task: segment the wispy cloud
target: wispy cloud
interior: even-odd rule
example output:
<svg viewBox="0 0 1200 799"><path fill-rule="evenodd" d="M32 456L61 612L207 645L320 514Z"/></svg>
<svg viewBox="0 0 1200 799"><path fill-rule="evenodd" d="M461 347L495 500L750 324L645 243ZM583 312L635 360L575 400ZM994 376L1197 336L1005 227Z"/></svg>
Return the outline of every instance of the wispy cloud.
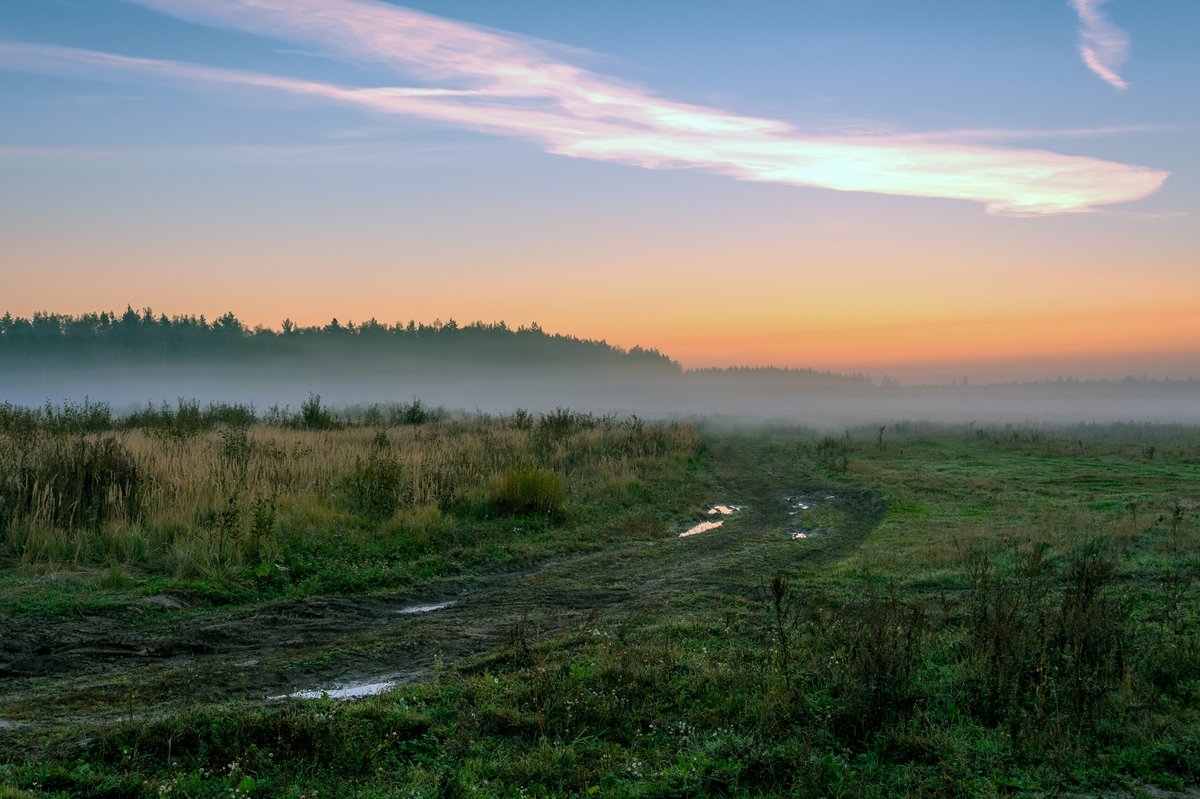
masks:
<svg viewBox="0 0 1200 799"><path fill-rule="evenodd" d="M1155 169L1045 151L1000 146L938 134L858 134L806 131L784 122L664 99L643 88L594 73L561 59L551 45L369 0L133 0L184 20L278 38L339 58L380 65L420 85L358 87L207 66L31 44L0 43L0 65L54 71L84 70L93 77L103 72L171 81L190 81L277 92L348 105L379 114L413 116L479 131L532 140L551 153L654 168L698 168L743 180L905 196L962 199L983 203L991 213L1029 215L1089 211L1098 206L1139 199L1156 191L1168 175Z"/></svg>
<svg viewBox="0 0 1200 799"><path fill-rule="evenodd" d="M1081 23L1079 48L1080 56L1087 67L1099 77L1117 89L1124 90L1129 85L1117 72L1126 59L1129 49L1129 37L1125 31L1111 23L1099 7L1109 0L1071 0L1071 4L1078 14Z"/></svg>
<svg viewBox="0 0 1200 799"><path fill-rule="evenodd" d="M333 142L317 145L274 144L244 145L176 145L129 147L0 146L0 166L22 168L35 167L40 169L66 166L102 170L124 169L135 166L176 164L180 162L279 168L291 168L299 165L360 163L373 165L407 163L426 164L456 149L457 145L433 144L403 144L372 142Z"/></svg>

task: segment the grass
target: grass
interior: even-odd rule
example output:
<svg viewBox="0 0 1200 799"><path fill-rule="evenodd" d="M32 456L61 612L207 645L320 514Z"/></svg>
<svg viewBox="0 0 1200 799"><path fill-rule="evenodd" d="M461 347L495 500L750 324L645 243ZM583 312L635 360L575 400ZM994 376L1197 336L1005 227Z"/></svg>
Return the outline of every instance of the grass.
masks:
<svg viewBox="0 0 1200 799"><path fill-rule="evenodd" d="M416 402L403 406L396 425L353 423L335 418L314 395L306 404L298 422L186 424L187 435L178 435L180 416L203 421L205 414L182 402L180 413L136 414L132 422L106 423L104 432L62 430L53 413L0 434L0 525L0 559L27 572L121 568L150 582L206 583L232 593L330 590L321 579L336 578L346 592L410 583L435 560L434 570L478 568L496 552L484 552L474 543L512 526L498 517L588 518L618 485L623 490L665 470L680 478L699 445L695 429L559 411L530 428L520 419L444 418ZM525 557L530 541L506 542L501 557ZM382 559L383 563L359 585L344 577ZM539 552L583 543L569 538L535 543ZM414 423L414 408L425 421Z"/></svg>
<svg viewBox="0 0 1200 799"><path fill-rule="evenodd" d="M889 423L834 436L788 427L730 432L589 417L562 410L546 415L317 430L265 427L221 428L197 435L186 450L137 431L113 434L149 479L139 495L141 545L117 544L120 513L99 525L114 542L61 555L62 547L10 548L0 591L10 613L66 614L72 589L117 608L128 591L153 591L172 581L208 579L252 603L334 590L345 593L427 583L466 568L484 576L508 562L547 563L508 597L560 584L564 591L628 590L622 602L556 625L553 604L515 622L487 651L435 666L425 681L364 701L170 702L129 709L119 723L57 726L17 743L0 733L0 784L13 795L114 796L992 796L1187 788L1200 782L1200 429L1152 425L993 428ZM679 541L688 518L716 500L747 505L719 530ZM787 498L799 494L835 498L792 518ZM14 694L0 709L19 719L32 705ZM798 542L786 535L798 525L824 531ZM43 519L44 536L69 536ZM33 680L24 691L53 691ZM189 541L195 554L171 555Z"/></svg>

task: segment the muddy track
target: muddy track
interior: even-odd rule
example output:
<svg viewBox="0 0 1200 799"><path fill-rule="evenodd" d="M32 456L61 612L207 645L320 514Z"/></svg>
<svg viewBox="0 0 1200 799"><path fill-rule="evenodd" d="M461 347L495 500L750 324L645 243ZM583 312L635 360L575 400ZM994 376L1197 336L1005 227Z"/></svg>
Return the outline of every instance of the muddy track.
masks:
<svg viewBox="0 0 1200 799"><path fill-rule="evenodd" d="M776 568L803 569L846 555L857 546L881 518L885 503L867 492L833 488L788 469L765 469L751 450L715 451L717 494L712 499L746 506L721 528L693 537L628 542L593 552L550 561L520 572L503 572L439 581L418 594L311 597L244 609L200 611L187 607L186 597L160 596L110 615L61 619L50 623L0 616L6 635L0 645L0 720L44 726L80 719L102 720L146 709L237 699L263 701L301 689L334 688L356 683L407 683L427 677L437 665L486 664L485 656L503 648L518 629L546 636L600 619L610 622L647 617L682 597L712 602L756 597ZM836 528L802 542L788 538L797 521L788 513L788 498L803 494L836 504L843 520Z"/></svg>

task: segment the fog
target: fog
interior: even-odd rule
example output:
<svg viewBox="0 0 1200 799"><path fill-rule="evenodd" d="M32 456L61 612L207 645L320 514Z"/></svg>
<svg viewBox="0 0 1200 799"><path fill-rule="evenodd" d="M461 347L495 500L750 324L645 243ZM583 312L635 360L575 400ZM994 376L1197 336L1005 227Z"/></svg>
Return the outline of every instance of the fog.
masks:
<svg viewBox="0 0 1200 799"><path fill-rule="evenodd" d="M823 428L896 420L996 423L1055 423L1127 421L1200 423L1200 381L1057 381L979 385L910 386L878 385L863 377L846 378L818 373L750 370L688 372L663 370L646 373L621 367L551 365L490 365L486 363L349 363L332 360L309 364L163 367L46 367L0 369L0 400L27 407L64 403L104 402L116 413L185 400L250 404L261 413L275 406L295 410L314 393L327 407L352 413L373 404L404 403L416 400L454 412L504 414L519 408L538 413L561 407L602 414L637 415L646 418L711 416L742 420L782 420Z"/></svg>

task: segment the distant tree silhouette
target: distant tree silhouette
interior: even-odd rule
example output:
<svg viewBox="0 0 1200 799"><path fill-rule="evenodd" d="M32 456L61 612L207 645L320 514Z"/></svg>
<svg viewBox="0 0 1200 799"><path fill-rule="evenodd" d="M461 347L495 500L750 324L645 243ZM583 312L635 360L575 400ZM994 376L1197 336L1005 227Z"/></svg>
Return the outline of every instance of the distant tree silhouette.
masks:
<svg viewBox="0 0 1200 799"><path fill-rule="evenodd" d="M66 315L39 311L29 320L6 312L0 319L0 367L94 365L146 366L181 363L254 363L278 360L336 358L342 361L411 359L481 361L537 365L609 366L653 372L678 373L681 366L657 350L635 347L627 350L599 341L548 333L535 323L512 330L505 322L459 324L456 320L387 325L373 318L360 324L339 322L336 317L324 326L298 326L288 317L277 331L260 325L250 329L230 311L210 322L202 315L156 316L149 307L137 312L130 304L121 315L105 312Z"/></svg>

